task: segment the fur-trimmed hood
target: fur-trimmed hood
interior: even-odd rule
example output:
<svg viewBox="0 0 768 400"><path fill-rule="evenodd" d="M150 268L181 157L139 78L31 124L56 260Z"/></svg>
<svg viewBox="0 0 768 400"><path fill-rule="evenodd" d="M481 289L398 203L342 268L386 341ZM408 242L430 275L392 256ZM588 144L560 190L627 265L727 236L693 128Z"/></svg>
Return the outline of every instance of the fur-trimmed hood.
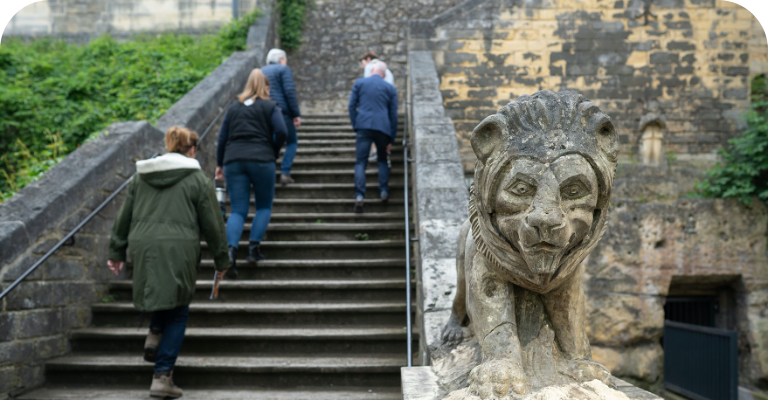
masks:
<svg viewBox="0 0 768 400"><path fill-rule="evenodd" d="M200 164L196 159L190 158L178 153L168 153L152 159L138 161L136 164L137 170L142 180L155 187L162 188L174 185L178 182L194 172L201 170Z"/></svg>

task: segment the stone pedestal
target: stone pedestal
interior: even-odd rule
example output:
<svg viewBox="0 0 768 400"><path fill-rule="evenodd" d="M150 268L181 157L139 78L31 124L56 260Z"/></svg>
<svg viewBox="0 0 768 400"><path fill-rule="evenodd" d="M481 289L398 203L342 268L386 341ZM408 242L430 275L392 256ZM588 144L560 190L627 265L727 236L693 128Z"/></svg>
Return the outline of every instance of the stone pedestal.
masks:
<svg viewBox="0 0 768 400"><path fill-rule="evenodd" d="M598 381L591 382L580 385L566 385L558 387L550 387L522 398L528 400L613 400L662 400L658 396L633 386L628 383L614 377L613 382L616 387L614 391ZM431 367L402 367L401 372L403 400L442 400L448 396L438 383L438 378ZM463 398L474 399L472 396Z"/></svg>

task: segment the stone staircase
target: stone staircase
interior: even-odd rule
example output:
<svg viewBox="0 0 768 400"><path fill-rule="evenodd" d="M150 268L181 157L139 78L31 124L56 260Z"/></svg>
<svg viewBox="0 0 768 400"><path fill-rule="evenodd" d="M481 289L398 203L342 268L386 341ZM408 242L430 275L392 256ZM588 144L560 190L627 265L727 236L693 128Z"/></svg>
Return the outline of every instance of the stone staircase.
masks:
<svg viewBox="0 0 768 400"><path fill-rule="evenodd" d="M400 399L400 367L406 365L405 249L402 146L393 146L390 201L387 205L378 200L377 163L369 163L367 200L364 214L353 214L354 133L345 115L306 115L299 131L299 147L292 174L297 183L287 186L277 185L272 218L261 248L268 259L253 267L241 260L238 280L221 282L219 301L208 300L214 268L207 246L203 243L203 258L185 339L173 378L184 390L186 399ZM46 362L46 386L19 398L26 399L122 399L147 398L153 365L143 361L141 353L149 319L138 329L137 312L131 304L131 281L118 281L109 285L114 302L93 304L91 327L71 332L71 354ZM247 223L240 247L240 259L245 260L249 228Z"/></svg>

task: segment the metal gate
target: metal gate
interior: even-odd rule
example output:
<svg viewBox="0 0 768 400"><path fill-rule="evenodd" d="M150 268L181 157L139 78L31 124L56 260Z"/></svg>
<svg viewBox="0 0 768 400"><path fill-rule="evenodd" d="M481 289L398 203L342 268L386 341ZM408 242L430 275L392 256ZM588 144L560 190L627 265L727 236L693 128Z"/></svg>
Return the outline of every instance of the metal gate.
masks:
<svg viewBox="0 0 768 400"><path fill-rule="evenodd" d="M737 332L677 322L666 320L664 330L664 383L666 388L695 400L737 400L738 382L738 363Z"/></svg>

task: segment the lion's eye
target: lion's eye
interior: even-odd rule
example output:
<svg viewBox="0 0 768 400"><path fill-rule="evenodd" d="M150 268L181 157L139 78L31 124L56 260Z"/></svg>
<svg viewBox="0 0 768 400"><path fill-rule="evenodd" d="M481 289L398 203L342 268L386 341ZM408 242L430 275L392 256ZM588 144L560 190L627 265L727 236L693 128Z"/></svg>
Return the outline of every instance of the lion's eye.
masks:
<svg viewBox="0 0 768 400"><path fill-rule="evenodd" d="M578 183L573 183L566 186L561 189L561 196L566 199L576 199L584 196L589 193L584 186Z"/></svg>
<svg viewBox="0 0 768 400"><path fill-rule="evenodd" d="M534 194L535 188L527 183L521 181L517 181L509 186L507 190L516 195L521 196L529 196Z"/></svg>

